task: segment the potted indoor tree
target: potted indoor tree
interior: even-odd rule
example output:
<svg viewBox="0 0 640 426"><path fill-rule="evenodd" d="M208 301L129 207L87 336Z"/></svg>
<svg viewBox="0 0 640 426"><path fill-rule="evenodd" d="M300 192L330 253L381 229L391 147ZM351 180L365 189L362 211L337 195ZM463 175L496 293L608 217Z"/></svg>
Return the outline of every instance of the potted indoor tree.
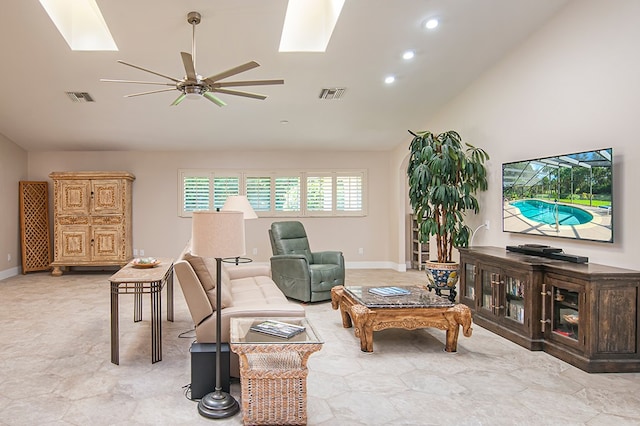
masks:
<svg viewBox="0 0 640 426"><path fill-rule="evenodd" d="M439 296L442 289L449 289L449 300L454 301L456 295L455 288L458 278L458 264L452 261L453 248L468 246L472 231L464 222L465 211L472 211L477 214L480 210L475 194L487 189L487 174L484 162L490 158L486 152L467 143L463 144L460 136L455 130L437 134L426 131L416 133L410 132L414 137L410 145L410 157L407 171L409 182L409 198L417 221L421 244L427 244L431 236L436 235L437 259L427 261L425 267L429 282L428 287L435 290Z"/></svg>

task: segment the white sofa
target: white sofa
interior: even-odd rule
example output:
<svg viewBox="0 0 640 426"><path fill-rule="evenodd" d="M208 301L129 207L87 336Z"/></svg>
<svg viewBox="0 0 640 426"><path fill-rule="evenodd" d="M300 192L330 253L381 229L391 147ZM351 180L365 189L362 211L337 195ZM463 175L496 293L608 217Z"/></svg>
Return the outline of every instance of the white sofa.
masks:
<svg viewBox="0 0 640 426"><path fill-rule="evenodd" d="M228 266L223 262L222 273L222 299L221 320L222 342L229 342L230 332L230 319L236 317L305 317L304 307L287 299L270 277L270 270L269 266L251 265ZM174 265L175 275L181 287L195 326L196 340L200 343L215 343L216 339L216 260L192 255L188 246ZM239 361L236 354L230 353L230 376L239 377Z"/></svg>

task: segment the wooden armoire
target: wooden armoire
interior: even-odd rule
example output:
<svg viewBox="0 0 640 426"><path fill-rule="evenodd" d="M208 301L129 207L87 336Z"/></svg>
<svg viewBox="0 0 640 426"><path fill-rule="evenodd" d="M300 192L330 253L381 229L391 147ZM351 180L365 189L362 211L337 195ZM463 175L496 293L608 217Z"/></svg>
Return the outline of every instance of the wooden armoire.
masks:
<svg viewBox="0 0 640 426"><path fill-rule="evenodd" d="M132 259L132 183L135 177L132 173L117 171L98 171L96 172L53 172L48 176L53 180L54 198L54 255L52 275L57 276L62 275L62 268L76 266L123 266Z"/></svg>

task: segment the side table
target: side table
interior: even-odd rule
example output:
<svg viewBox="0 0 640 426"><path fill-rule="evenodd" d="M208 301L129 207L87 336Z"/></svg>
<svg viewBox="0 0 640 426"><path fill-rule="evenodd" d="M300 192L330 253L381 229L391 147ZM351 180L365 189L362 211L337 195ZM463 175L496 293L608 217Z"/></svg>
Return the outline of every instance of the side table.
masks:
<svg viewBox="0 0 640 426"><path fill-rule="evenodd" d="M119 307L118 298L120 294L134 294L134 322L142 321L142 294L149 293L151 305L151 335L152 363L162 360L161 297L162 288L166 285L167 289L167 320L173 322L174 317L173 300L173 260L169 258L158 258L159 265L151 268L137 268L130 262L109 278L111 293L111 362L119 365Z"/></svg>
<svg viewBox="0 0 640 426"><path fill-rule="evenodd" d="M231 349L239 355L243 421L245 425L299 425L307 423L307 401L306 394L307 362L310 355L321 349L323 343L314 329L307 319L295 318L232 318L231 323L231 335L230 339ZM249 327L268 319L273 319L305 327L305 331L288 339L271 336L251 331Z"/></svg>

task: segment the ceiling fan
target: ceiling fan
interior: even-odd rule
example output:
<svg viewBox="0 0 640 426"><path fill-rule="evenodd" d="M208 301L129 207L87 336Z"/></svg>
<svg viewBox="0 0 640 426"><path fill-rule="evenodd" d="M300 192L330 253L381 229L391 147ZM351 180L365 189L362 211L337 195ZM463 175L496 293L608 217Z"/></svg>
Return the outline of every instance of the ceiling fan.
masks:
<svg viewBox="0 0 640 426"><path fill-rule="evenodd" d="M192 25L192 53L181 52L182 61L185 68L186 76L180 79L174 78L142 67L119 60L117 62L170 80L172 82L154 82L123 80L103 79L99 81L106 82L144 84L167 86L173 86L168 88L125 95L125 97L132 97L175 90L182 92L170 105L174 106L179 104L187 97L203 97L221 107L227 104L213 93L219 93L240 96L262 100L267 99L265 95L243 91L227 89L229 87L284 84L284 80L259 80L237 81L219 81L224 79L260 66L257 62L252 61L211 76L204 78L196 73L195 60L195 48L196 44L195 33L195 27L201 22L201 15L197 12L190 12L187 16L187 22Z"/></svg>

